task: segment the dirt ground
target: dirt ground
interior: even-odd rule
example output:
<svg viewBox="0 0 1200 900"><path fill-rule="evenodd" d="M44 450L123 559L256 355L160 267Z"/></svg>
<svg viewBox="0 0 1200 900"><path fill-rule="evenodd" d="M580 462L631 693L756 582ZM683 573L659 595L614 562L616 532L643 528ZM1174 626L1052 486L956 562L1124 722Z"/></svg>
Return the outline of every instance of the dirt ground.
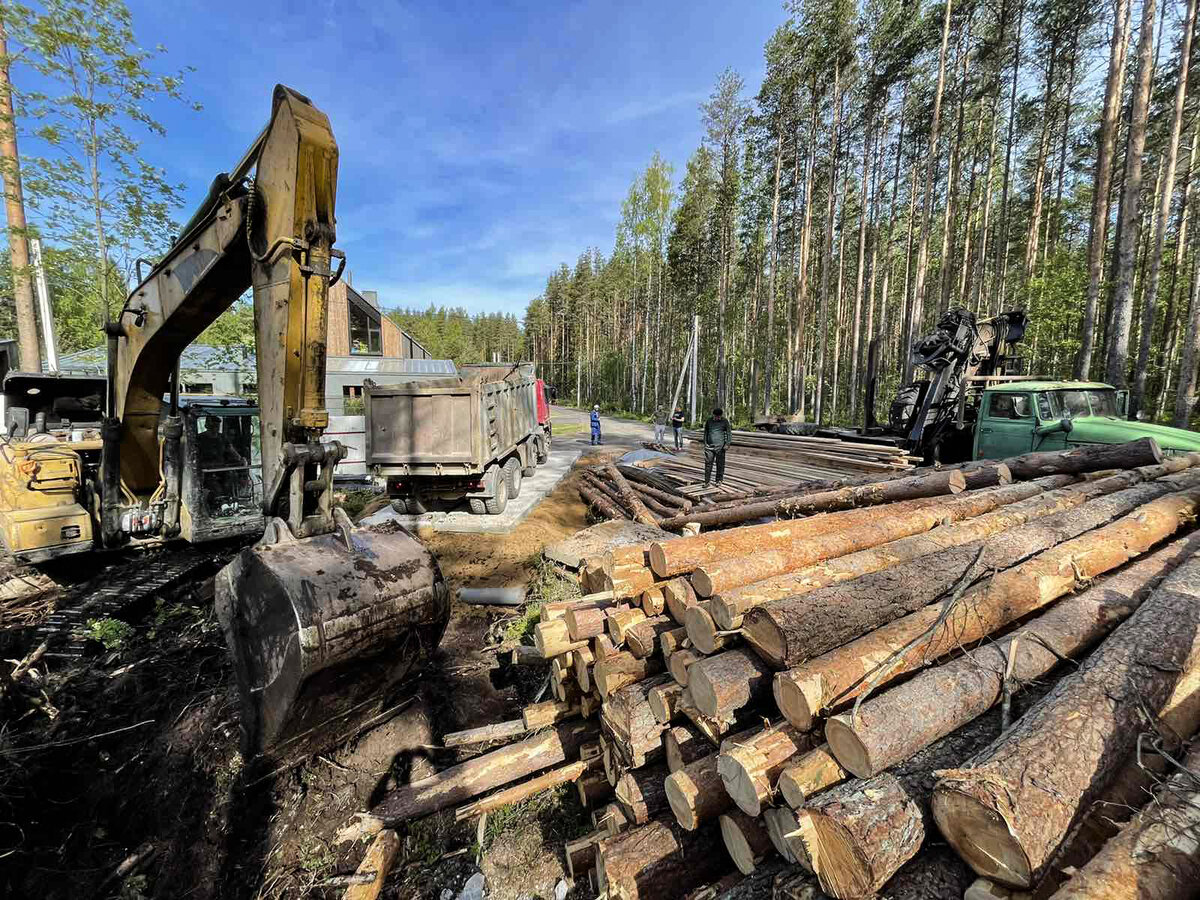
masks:
<svg viewBox="0 0 1200 900"><path fill-rule="evenodd" d="M51 661L41 667L49 710L10 702L0 716L0 897L166 899L339 897L345 886L321 886L329 878L354 871L367 844L336 841L338 832L389 789L467 757L440 748L444 733L514 717L541 689L541 673L499 662L495 648L530 628L534 619L517 611L454 605L451 621L433 662L397 699L398 715L344 747L284 773L272 773L245 766L238 752L238 708L226 649L212 610L210 585L188 585L140 617L114 646L67 666ZM490 898L551 897L563 872L560 844L590 829L574 792L563 789L492 814L484 824L454 823L452 811L403 826L402 855L382 895L391 898L453 898L475 870L484 872ZM576 589L539 562L541 548L588 525L571 475L512 533L506 536L436 534L429 542L450 587L526 584L532 603ZM131 875L112 877L119 864L134 860Z"/></svg>

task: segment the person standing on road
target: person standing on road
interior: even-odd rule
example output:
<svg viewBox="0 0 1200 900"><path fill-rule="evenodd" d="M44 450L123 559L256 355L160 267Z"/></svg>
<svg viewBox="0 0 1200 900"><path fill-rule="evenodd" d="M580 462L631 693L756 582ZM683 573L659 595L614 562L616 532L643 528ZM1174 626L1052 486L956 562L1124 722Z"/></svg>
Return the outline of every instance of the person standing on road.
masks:
<svg viewBox="0 0 1200 900"><path fill-rule="evenodd" d="M674 443L674 447L677 451L683 449L682 432L685 420L684 412L680 406L676 406L671 418L671 424L673 429Z"/></svg>
<svg viewBox="0 0 1200 900"><path fill-rule="evenodd" d="M704 424L705 486L710 486L712 472L715 461L716 473L716 484L721 485L724 479L726 450L732 439L732 431L729 421L724 417L722 408L716 407Z"/></svg>
<svg viewBox="0 0 1200 900"><path fill-rule="evenodd" d="M591 439L591 445L597 445L602 444L599 405L594 405L590 415Z"/></svg>
<svg viewBox="0 0 1200 900"><path fill-rule="evenodd" d="M656 408L653 415L654 433L654 443L661 446L665 441L666 417L665 409L661 406Z"/></svg>

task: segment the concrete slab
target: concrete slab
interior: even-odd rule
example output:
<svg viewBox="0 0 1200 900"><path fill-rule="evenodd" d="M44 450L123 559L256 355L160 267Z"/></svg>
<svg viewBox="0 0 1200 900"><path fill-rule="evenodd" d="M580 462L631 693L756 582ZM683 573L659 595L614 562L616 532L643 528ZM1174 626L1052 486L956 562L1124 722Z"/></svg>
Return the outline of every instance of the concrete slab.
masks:
<svg viewBox="0 0 1200 900"><path fill-rule="evenodd" d="M580 449L559 447L552 450L546 464L537 467L535 474L523 480L520 497L509 501L504 512L499 515L474 515L464 507L447 512L433 511L421 515L399 514L389 505L359 521L363 525L371 525L394 521L414 532L420 526L430 527L436 531L457 533L508 534L561 482L581 454Z"/></svg>
<svg viewBox="0 0 1200 900"><path fill-rule="evenodd" d="M604 553L617 547L670 539L678 536L658 528L627 520L605 521L589 527L568 538L546 546L543 550L544 557L576 570L586 558Z"/></svg>

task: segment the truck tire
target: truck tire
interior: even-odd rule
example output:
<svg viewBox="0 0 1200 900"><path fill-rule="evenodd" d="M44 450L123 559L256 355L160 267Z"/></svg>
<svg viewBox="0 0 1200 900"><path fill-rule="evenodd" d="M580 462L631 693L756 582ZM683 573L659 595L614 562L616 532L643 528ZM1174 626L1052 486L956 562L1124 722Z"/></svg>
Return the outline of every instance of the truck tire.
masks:
<svg viewBox="0 0 1200 900"><path fill-rule="evenodd" d="M485 515L487 512L484 499L476 497L468 498L468 505L471 513L477 515Z"/></svg>
<svg viewBox="0 0 1200 900"><path fill-rule="evenodd" d="M536 466L531 465L521 469L521 472L524 477L530 477L536 474Z"/></svg>
<svg viewBox="0 0 1200 900"><path fill-rule="evenodd" d="M543 465L548 461L549 453L549 438L545 435L537 437L536 444L536 461L538 465Z"/></svg>
<svg viewBox="0 0 1200 900"><path fill-rule="evenodd" d="M425 514L428 510L422 500L416 497L408 498L407 505L407 509L410 514L417 515Z"/></svg>
<svg viewBox="0 0 1200 900"><path fill-rule="evenodd" d="M507 494L509 498L514 499L519 497L523 479L520 458L513 456L504 463L503 470L503 479L507 487Z"/></svg>
<svg viewBox="0 0 1200 900"><path fill-rule="evenodd" d="M487 514L494 515L499 515L506 509L508 501L508 487L506 478L499 478L497 481L496 492L493 497L487 498L483 501Z"/></svg>

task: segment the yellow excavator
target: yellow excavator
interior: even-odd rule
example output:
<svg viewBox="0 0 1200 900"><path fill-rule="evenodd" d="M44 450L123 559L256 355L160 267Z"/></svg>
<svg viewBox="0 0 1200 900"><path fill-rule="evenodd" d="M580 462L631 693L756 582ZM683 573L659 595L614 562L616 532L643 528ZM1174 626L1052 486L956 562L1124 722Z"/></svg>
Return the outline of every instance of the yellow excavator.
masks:
<svg viewBox="0 0 1200 900"><path fill-rule="evenodd" d="M275 87L270 122L232 171L219 177L172 247L136 287L107 331L108 373L103 401L72 398L69 380L8 376L27 404L9 403L7 436L0 446L0 533L11 556L38 564L75 553L177 539L199 542L255 531L263 536L216 574L216 610L230 649L242 702L243 745L247 755L288 763L337 742L380 713L391 687L437 646L449 617L448 592L433 556L406 532L380 533L354 528L342 508L331 506L333 472L346 449L322 438L329 419L324 405L328 288L344 271L345 256L334 248L338 151L328 119L309 99L283 86ZM259 406L237 399L180 399L178 362L184 349L247 289L253 289Z"/></svg>

